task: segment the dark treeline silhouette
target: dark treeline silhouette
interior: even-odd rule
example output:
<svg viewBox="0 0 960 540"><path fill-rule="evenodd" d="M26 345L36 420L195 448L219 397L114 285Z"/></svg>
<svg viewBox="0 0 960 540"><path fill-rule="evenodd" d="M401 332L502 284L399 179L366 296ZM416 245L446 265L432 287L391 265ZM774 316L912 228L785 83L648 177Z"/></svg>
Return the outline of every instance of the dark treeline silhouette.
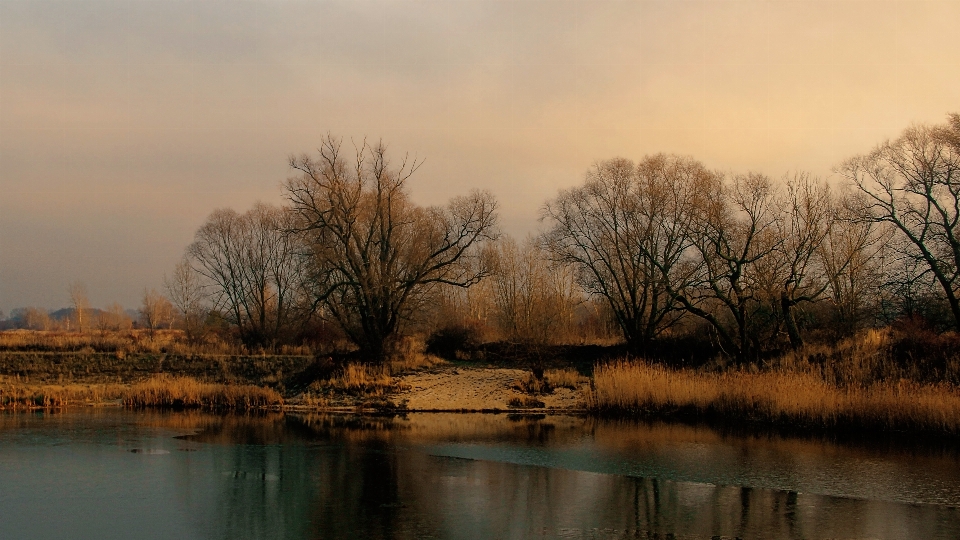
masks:
<svg viewBox="0 0 960 540"><path fill-rule="evenodd" d="M329 348L350 344L360 357L379 363L391 355L404 335L420 334L438 353L461 356L482 342L498 341L536 348L560 344L623 344L630 353L652 356L696 350L702 360L723 356L744 364L803 347L807 342L834 343L865 328L899 324L934 332L960 329L960 115L953 114L945 124L911 126L897 138L839 164L836 185L799 171L776 180L757 173L731 174L714 171L690 157L659 154L632 161L618 157L593 164L582 184L562 191L541 206L541 232L520 242L498 233L495 199L483 191L452 199L445 207L421 207L411 200L405 184L419 164L406 159L391 165L384 145L359 144L348 153L332 135L323 140L317 155L290 158L294 175L284 184L285 206L258 204L244 214L228 209L215 210L199 229L182 262L164 283L169 302L146 290L139 316L144 328L181 327L192 341L202 341L211 326L232 334L249 350L308 344ZM22 326L43 327L45 315L34 309L14 311ZM81 314L86 299L80 287L71 288L72 302Z"/></svg>

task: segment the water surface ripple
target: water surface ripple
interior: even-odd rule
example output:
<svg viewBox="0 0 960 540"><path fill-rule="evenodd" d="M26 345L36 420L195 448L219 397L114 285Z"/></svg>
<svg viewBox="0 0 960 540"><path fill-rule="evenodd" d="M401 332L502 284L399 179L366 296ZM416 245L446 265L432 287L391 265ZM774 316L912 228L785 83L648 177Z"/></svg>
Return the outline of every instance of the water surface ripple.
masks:
<svg viewBox="0 0 960 540"><path fill-rule="evenodd" d="M560 416L514 417L503 415L412 414L395 418L330 415L265 415L253 416L142 412L102 409L58 413L0 413L0 539L74 538L291 539L363 538L384 539L431 538L471 539L588 538L960 538L960 458L954 445L909 444L902 441L842 444L816 439L721 434L708 428Z"/></svg>

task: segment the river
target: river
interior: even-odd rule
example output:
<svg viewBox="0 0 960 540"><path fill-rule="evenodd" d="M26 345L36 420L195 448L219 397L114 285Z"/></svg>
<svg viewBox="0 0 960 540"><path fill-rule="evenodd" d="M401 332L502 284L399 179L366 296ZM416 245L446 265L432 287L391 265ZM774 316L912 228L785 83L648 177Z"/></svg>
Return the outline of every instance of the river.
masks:
<svg viewBox="0 0 960 540"><path fill-rule="evenodd" d="M218 415L193 412L137 412L104 407L63 412L0 413L0 539L216 539L437 538L464 539L589 538L960 538L960 452L956 444L881 440L843 444L823 439L722 433L705 427L575 417L420 413L397 417L280 414Z"/></svg>

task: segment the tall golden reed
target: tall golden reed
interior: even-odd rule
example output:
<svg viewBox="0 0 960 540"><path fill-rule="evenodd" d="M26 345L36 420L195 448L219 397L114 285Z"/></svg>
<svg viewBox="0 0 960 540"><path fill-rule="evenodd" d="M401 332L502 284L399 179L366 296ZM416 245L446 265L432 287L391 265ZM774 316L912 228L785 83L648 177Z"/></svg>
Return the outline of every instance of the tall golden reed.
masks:
<svg viewBox="0 0 960 540"><path fill-rule="evenodd" d="M622 412L672 412L721 417L727 419L810 427L853 427L960 434L960 391L949 385L918 384L913 382L876 383L867 387L837 387L810 373L769 371L756 373L733 371L718 373L701 373L688 370L674 370L638 361L618 361L597 367L594 373L594 385L588 397L588 406L595 411Z"/></svg>
<svg viewBox="0 0 960 540"><path fill-rule="evenodd" d="M12 381L9 377L0 377L0 409L36 409L59 408L75 404L99 404L118 399L122 392L124 386L117 384L31 384Z"/></svg>
<svg viewBox="0 0 960 540"><path fill-rule="evenodd" d="M280 394L272 389L250 385L229 385L205 383L189 377L174 377L161 375L135 385L123 394L123 405L132 408L196 408L220 410L224 409L245 410L283 407L283 399Z"/></svg>

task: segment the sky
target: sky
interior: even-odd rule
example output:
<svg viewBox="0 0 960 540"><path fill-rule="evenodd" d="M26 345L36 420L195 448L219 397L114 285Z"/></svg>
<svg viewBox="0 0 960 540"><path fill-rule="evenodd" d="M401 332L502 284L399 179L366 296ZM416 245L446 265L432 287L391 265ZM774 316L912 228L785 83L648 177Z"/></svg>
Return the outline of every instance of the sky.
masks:
<svg viewBox="0 0 960 540"><path fill-rule="evenodd" d="M408 153L424 163L408 184L415 202L436 205L476 188L489 190L498 199L502 230L520 238L539 230L538 209L561 189L578 185L593 162L619 156L635 160L660 151L692 156L713 169L734 173L757 171L777 178L802 170L836 182L832 168L916 124L943 123L950 112L960 112L960 48L956 40L960 1L885 0L257 0L0 0L0 311L31 305L53 309L69 305L68 284L84 282L94 308L117 302L136 309L146 287L160 288L208 215L216 208L248 209L257 201L282 204L289 155L314 152L327 132L348 141L384 140L397 163Z"/></svg>

